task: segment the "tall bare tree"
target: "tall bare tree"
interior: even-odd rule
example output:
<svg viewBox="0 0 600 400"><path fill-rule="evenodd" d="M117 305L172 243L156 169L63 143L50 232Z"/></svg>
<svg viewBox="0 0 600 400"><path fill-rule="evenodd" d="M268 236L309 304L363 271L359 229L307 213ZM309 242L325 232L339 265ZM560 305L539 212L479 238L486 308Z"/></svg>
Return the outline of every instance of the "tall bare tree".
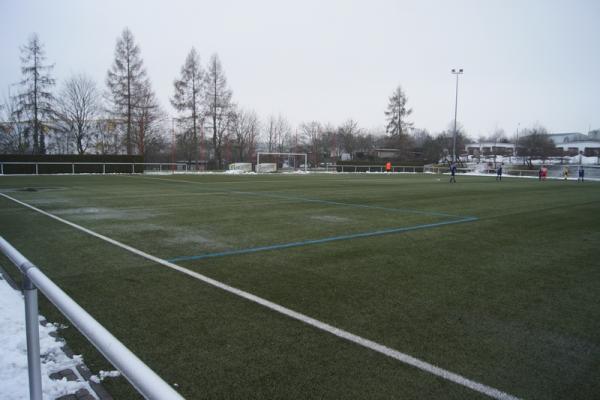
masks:
<svg viewBox="0 0 600 400"><path fill-rule="evenodd" d="M348 154L353 157L356 147L358 137L362 132L357 122L351 119L349 119L340 126L339 125L338 131L336 137L335 146L336 156L340 157L342 150Z"/></svg>
<svg viewBox="0 0 600 400"><path fill-rule="evenodd" d="M254 111L248 111L240 109L235 111L231 121L231 131L236 149L236 157L237 161L250 161L254 150L260 127L258 116Z"/></svg>
<svg viewBox="0 0 600 400"><path fill-rule="evenodd" d="M527 157L527 163L531 169L533 165L532 160L538 158L544 160L549 157L560 154L561 152L550 138L546 129L546 128L536 123L531 129L523 129L522 136L519 140L518 147L518 154Z"/></svg>
<svg viewBox="0 0 600 400"><path fill-rule="evenodd" d="M158 136L165 130L162 126L166 119L166 117L159 104L155 94L152 89L150 81L146 80L141 87L137 99L136 106L133 111L132 119L134 124L133 133L138 154L146 155L149 145L155 142Z"/></svg>
<svg viewBox="0 0 600 400"><path fill-rule="evenodd" d="M56 113L59 129L67 133L75 143L78 154L84 154L93 140L93 131L96 127L97 119L101 111L101 98L95 82L92 78L84 74L70 76L63 84L57 102Z"/></svg>
<svg viewBox="0 0 600 400"><path fill-rule="evenodd" d="M198 132L202 118L202 105L204 93L205 77L205 73L200 63L200 57L194 48L192 48L186 59L184 64L181 68L181 78L174 80L174 94L170 104L180 113L180 120L189 121L188 128L184 133L185 136L191 136L192 150L188 153L196 155L196 162L198 162L199 149L198 148Z"/></svg>
<svg viewBox="0 0 600 400"><path fill-rule="evenodd" d="M290 124L286 118L280 114L277 116L271 115L267 121L265 128L265 137L267 141L267 147L269 152L287 152L292 146L292 129Z"/></svg>
<svg viewBox="0 0 600 400"><path fill-rule="evenodd" d="M306 143L312 156L314 165L317 166L321 158L322 146L322 126L319 122L315 121L310 121L312 122L302 123L300 128Z"/></svg>
<svg viewBox="0 0 600 400"><path fill-rule="evenodd" d="M55 80L51 77L50 73L54 66L43 64L46 58L43 45L40 41L37 34L34 33L29 39L27 44L21 47L21 59L22 65L21 70L23 77L19 84L21 88L20 93L16 95L17 102L17 106L13 113L18 120L26 119L28 127L27 134L31 133L33 137L33 154L45 154L46 150L45 133L48 129L47 120L52 117L53 96L50 90L55 85Z"/></svg>
<svg viewBox="0 0 600 400"><path fill-rule="evenodd" d="M4 122L0 122L0 152L5 153L17 153L22 154L26 152L30 146L29 139L27 135L28 129L26 122L21 121L17 112L18 106L18 100L16 96L11 96L9 92L5 98L4 103L0 108L0 120Z"/></svg>
<svg viewBox="0 0 600 400"><path fill-rule="evenodd" d="M126 124L125 139L126 150L128 155L131 155L133 151L133 119L135 111L139 104L143 96L144 85L146 82L146 72L143 66L143 61L140 54L139 46L135 43L133 35L129 29L125 28L121 35L117 40L115 51L115 57L112 67L108 70L106 83L110 92L112 105L112 112L116 118Z"/></svg>
<svg viewBox="0 0 600 400"><path fill-rule="evenodd" d="M387 121L386 132L392 135L397 135L408 134L408 130L412 127L412 123L407 122L406 118L412 113L412 109L406 108L407 99L406 95L400 86L398 86L390 97L387 109L384 113Z"/></svg>
<svg viewBox="0 0 600 400"><path fill-rule="evenodd" d="M212 132L212 142L217 168L222 168L222 147L229 123L232 93L227 86L227 81L220 61L217 54L214 54L210 60L205 80L206 87L205 96L205 113L209 127Z"/></svg>

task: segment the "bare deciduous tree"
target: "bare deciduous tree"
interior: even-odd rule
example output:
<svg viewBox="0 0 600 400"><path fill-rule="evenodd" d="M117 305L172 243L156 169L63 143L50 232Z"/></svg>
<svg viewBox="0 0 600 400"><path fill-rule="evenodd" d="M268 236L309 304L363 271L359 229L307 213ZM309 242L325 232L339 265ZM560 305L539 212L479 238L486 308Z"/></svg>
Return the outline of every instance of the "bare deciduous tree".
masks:
<svg viewBox="0 0 600 400"><path fill-rule="evenodd" d="M150 81L146 80L143 84L138 94L137 103L132 116L134 127L133 131L138 154L145 155L149 144L153 143L160 134L165 131L162 126L166 118L160 106L152 89Z"/></svg>
<svg viewBox="0 0 600 400"><path fill-rule="evenodd" d="M260 125L258 117L254 111L237 110L232 117L231 122L231 130L236 148L237 161L250 161L252 157L257 138L259 133Z"/></svg>
<svg viewBox="0 0 600 400"><path fill-rule="evenodd" d="M27 123L20 120L17 112L18 106L18 102L16 97L12 96L8 93L2 106L0 106L2 124L0 122L0 152L5 153L17 153L21 154L26 152L30 146L27 133L28 131Z"/></svg>
<svg viewBox="0 0 600 400"><path fill-rule="evenodd" d="M93 79L84 74L78 74L70 77L64 82L57 101L56 114L58 124L58 128L69 135L69 139L74 141L78 154L84 154L94 139L93 134L101 108L101 101L99 92Z"/></svg>
<svg viewBox="0 0 600 400"><path fill-rule="evenodd" d="M21 87L21 91L16 97L16 107L14 111L14 116L19 120L27 120L28 129L25 134L31 133L33 137L33 154L45 154L46 150L45 134L48 130L48 126L46 122L52 115L53 111L52 107L54 98L50 90L54 85L56 81L49 75L54 65L45 65L44 62L46 58L43 46L39 40L37 34L33 34L26 45L21 48L21 57L22 65L21 69L23 78L19 83Z"/></svg>
<svg viewBox="0 0 600 400"><path fill-rule="evenodd" d="M357 141L358 137L362 132L356 121L349 119L340 126L337 133L336 140L336 156L339 157L341 152L347 152L352 158L356 149Z"/></svg>
<svg viewBox="0 0 600 400"><path fill-rule="evenodd" d="M314 165L317 166L321 158L322 146L321 140L322 130L322 126L319 122L315 121L310 122L301 124L301 131L309 148L312 155Z"/></svg>
<svg viewBox="0 0 600 400"><path fill-rule="evenodd" d="M519 140L518 147L518 154L521 156L526 156L528 165L532 168L532 160L538 158L543 160L551 156L556 155L559 151L548 135L546 128L536 123L531 129L523 129L522 136Z"/></svg>
<svg viewBox="0 0 600 400"><path fill-rule="evenodd" d="M268 150L270 152L283 152L288 151L291 146L291 127L287 119L280 114L276 117L273 115L269 117L265 130L265 134L267 142Z"/></svg>

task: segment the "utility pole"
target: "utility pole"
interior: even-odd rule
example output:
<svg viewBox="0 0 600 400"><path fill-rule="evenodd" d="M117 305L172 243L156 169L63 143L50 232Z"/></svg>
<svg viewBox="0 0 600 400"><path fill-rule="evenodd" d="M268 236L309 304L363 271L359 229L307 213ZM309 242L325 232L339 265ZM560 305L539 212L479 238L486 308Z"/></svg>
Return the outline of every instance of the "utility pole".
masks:
<svg viewBox="0 0 600 400"><path fill-rule="evenodd" d="M455 75L456 75L456 80L455 103L455 107L454 126L453 139L453 143L452 162L455 163L456 161L456 147L457 125L457 111L458 89L458 78L460 74L463 74L463 70L462 68L457 70L452 68L451 73Z"/></svg>

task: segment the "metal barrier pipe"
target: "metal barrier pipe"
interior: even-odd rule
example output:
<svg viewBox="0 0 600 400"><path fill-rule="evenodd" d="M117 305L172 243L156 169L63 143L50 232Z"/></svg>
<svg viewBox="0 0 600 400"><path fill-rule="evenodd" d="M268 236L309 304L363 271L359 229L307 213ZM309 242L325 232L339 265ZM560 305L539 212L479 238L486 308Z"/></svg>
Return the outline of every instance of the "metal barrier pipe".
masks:
<svg viewBox="0 0 600 400"><path fill-rule="evenodd" d="M103 355L114 365L142 396L148 399L155 400L169 399L180 400L184 398L178 393L108 331L54 283L40 270L28 260L4 239L0 236L0 251L6 255L19 269L26 278L30 279L33 285L37 286L44 294ZM39 363L39 349L37 359ZM37 341L39 347L39 336Z"/></svg>
<svg viewBox="0 0 600 400"><path fill-rule="evenodd" d="M42 400L41 364L40 351L39 329L38 308L38 297L37 288L25 274L23 282L23 289L25 309L26 335L29 384L30 400Z"/></svg>

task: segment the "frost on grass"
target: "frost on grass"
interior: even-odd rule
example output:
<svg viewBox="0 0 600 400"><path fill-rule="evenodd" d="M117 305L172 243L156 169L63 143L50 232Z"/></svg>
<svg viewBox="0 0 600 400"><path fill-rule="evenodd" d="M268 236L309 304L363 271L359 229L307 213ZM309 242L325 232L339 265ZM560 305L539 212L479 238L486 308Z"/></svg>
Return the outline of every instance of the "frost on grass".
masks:
<svg viewBox="0 0 600 400"><path fill-rule="evenodd" d="M57 215L71 216L81 220L142 220L156 215L158 214L143 210L135 209L122 210L109 208L95 207L82 207L80 208L71 208L53 211L53 213Z"/></svg>
<svg viewBox="0 0 600 400"><path fill-rule="evenodd" d="M224 248L229 246L227 244L215 239L215 234L205 229L194 227L175 226L169 225L155 224L144 222L135 222L126 224L116 224L110 227L113 232L140 233L156 232L157 236L167 244L195 244L211 248Z"/></svg>
<svg viewBox="0 0 600 400"><path fill-rule="evenodd" d="M29 399L26 336L25 331L24 301L21 294L10 287L0 276L0 398L4 399L19 400ZM51 380L49 375L64 369L70 369L75 370L75 366L81 363L81 356L76 356L72 359L66 356L62 349L63 343L49 334L57 330L56 325L49 324L39 326L43 399L53 399L68 394L72 394L81 389L86 389L91 393L91 389L87 382L60 380Z"/></svg>

